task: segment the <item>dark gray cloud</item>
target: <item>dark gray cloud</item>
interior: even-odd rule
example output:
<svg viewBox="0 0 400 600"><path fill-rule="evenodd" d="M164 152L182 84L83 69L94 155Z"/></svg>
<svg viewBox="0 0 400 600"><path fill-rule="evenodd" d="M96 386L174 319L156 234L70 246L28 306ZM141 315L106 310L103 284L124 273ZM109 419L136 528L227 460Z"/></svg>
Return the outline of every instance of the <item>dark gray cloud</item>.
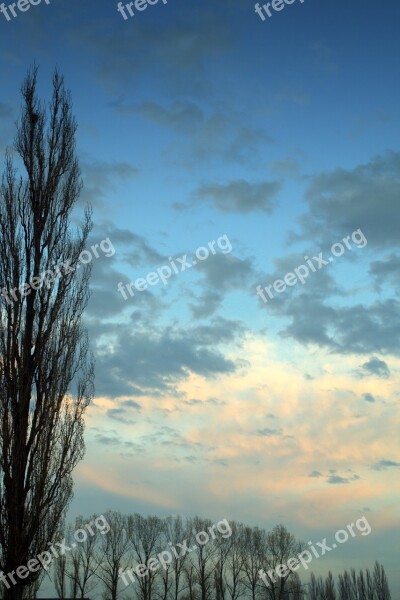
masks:
<svg viewBox="0 0 400 600"><path fill-rule="evenodd" d="M103 427L88 427L87 430L89 434L93 439L96 442L102 445L109 446L118 447L125 449L135 450L137 452L143 452L145 449L144 445L129 440L125 440L121 435L121 432L116 430Z"/></svg>
<svg viewBox="0 0 400 600"><path fill-rule="evenodd" d="M375 357L371 357L370 359L361 366L362 371L360 373L361 376L372 375L382 378L388 378L390 375L390 371L388 366L386 362Z"/></svg>
<svg viewBox="0 0 400 600"><path fill-rule="evenodd" d="M111 419L127 424L135 424L136 422L132 417L142 410L142 406L137 402L133 400L128 400L121 402L120 406L115 408L109 409L106 414Z"/></svg>
<svg viewBox="0 0 400 600"><path fill-rule="evenodd" d="M308 477L313 478L319 478L323 476L322 473L316 470L313 470L308 476Z"/></svg>
<svg viewBox="0 0 400 600"><path fill-rule="evenodd" d="M183 403L188 405L191 406L199 405L203 404L203 401L198 399L191 399L189 400L184 400Z"/></svg>
<svg viewBox="0 0 400 600"><path fill-rule="evenodd" d="M347 471L354 474L345 477L338 474L336 469L328 469L330 475L325 475L318 470L314 470L308 474L308 478L314 478L318 479L326 476L326 482L331 485L339 485L348 484L353 481L360 479L360 478L357 474L353 473L352 469L347 469Z"/></svg>
<svg viewBox="0 0 400 600"><path fill-rule="evenodd" d="M226 107L223 113L212 109L207 113L194 102L186 100L172 102L168 107L153 101L130 105L117 102L112 105L118 112L127 115L138 114L178 135L170 141L166 155L170 160L172 156L174 163L195 163L212 159L222 159L238 163L254 160L259 154L262 147L266 144L271 144L273 140L263 129L254 127L247 124L243 114L239 115L235 114L230 106ZM187 205L176 203L173 207L183 210Z"/></svg>
<svg viewBox="0 0 400 600"><path fill-rule="evenodd" d="M349 482L350 481L346 478L336 475L332 475L327 479L327 483L336 485L337 484L348 484Z"/></svg>
<svg viewBox="0 0 400 600"><path fill-rule="evenodd" d="M216 317L207 325L200 325L192 329L193 335L199 344L204 345L212 345L231 342L236 338L243 335L246 330L245 326L239 321L234 321L221 317Z"/></svg>
<svg viewBox="0 0 400 600"><path fill-rule="evenodd" d="M123 408L116 408L112 409L109 409L106 414L110 419L127 424L135 424L135 422L130 416L128 411Z"/></svg>
<svg viewBox="0 0 400 600"><path fill-rule="evenodd" d="M86 22L83 18L78 26L70 29L67 38L72 47L79 46L86 57L93 59L97 80L108 90L117 94L126 94L127 89L136 90L143 76L150 71L157 74L156 80L164 97L168 90L176 93L184 93L190 96L202 94L206 95L210 88L203 66L203 61L224 54L232 45L233 39L225 19L216 19L214 14L190 1L189 5L181 3L176 8L176 18L166 27L156 18L152 19L150 24L139 20L135 23L134 36L131 27L117 27L111 31L107 20L94 19L92 13ZM175 10L171 5L168 10Z"/></svg>
<svg viewBox="0 0 400 600"><path fill-rule="evenodd" d="M132 408L139 410L143 409L142 408L142 406L137 402L133 400L127 400L122 402L122 406Z"/></svg>
<svg viewBox="0 0 400 600"><path fill-rule="evenodd" d="M377 301L368 307L358 304L347 307L334 307L328 304L328 300L313 294L310 287L306 291L296 290L296 293L289 296L293 289L285 292L265 305L265 309L277 315L291 319L289 324L280 333L283 338L293 338L303 344L315 344L341 354L392 353L396 355L400 352L400 302L396 300Z"/></svg>
<svg viewBox="0 0 400 600"><path fill-rule="evenodd" d="M345 297L347 292L338 286L333 276L332 266L330 265L313 273L309 269L309 275L305 280L304 286L299 280L294 287L287 286L286 290L282 293L277 293L272 289L273 298L272 299L264 292L267 299L268 310L280 312L285 310L294 299L299 300L301 296L308 295L320 300L324 300L328 297L333 295ZM309 249L304 248L303 252L286 254L285 256L274 259L274 271L266 273L257 274L257 281L253 282L254 293L258 284L262 287L266 287L273 284L277 280L283 280L286 274L293 273L295 268L305 264L305 257L314 257L313 248ZM316 265L318 261L314 261Z"/></svg>
<svg viewBox="0 0 400 600"><path fill-rule="evenodd" d="M143 266L151 264L159 264L165 261L165 256L160 253L149 243L145 237L131 230L119 228L110 222L103 222L98 224L98 229L107 232L107 237L109 237L115 246L118 252L117 256L118 260L121 260L134 267Z"/></svg>
<svg viewBox="0 0 400 600"><path fill-rule="evenodd" d="M389 283L393 284L396 289L400 289L400 256L394 253L392 253L381 260L370 262L370 273L376 281L378 291L381 291L382 284Z"/></svg>
<svg viewBox="0 0 400 600"><path fill-rule="evenodd" d="M136 112L157 123L181 133L187 134L193 132L194 129L206 126L205 115L198 105L190 101L175 101L168 109L155 102L148 101L139 105L127 106L122 105L116 106L117 112L125 113Z"/></svg>
<svg viewBox="0 0 400 600"><path fill-rule="evenodd" d="M219 211L225 213L239 213L244 214L259 211L271 214L276 205L276 201L277 195L280 189L280 183L276 181L250 182L243 180L234 180L225 184L211 183L203 185L193 192L193 197L197 199L209 201Z"/></svg>
<svg viewBox="0 0 400 600"><path fill-rule="evenodd" d="M194 317L199 319L211 316L218 310L221 305L226 294L231 291L242 290L247 290L252 276L254 276L254 268L251 258L240 258L231 254L217 254L214 256L210 256L208 260L198 264L196 268L203 278L201 285L203 288L203 292L197 296L195 302L189 302L188 305ZM189 295L195 295L190 290Z"/></svg>
<svg viewBox="0 0 400 600"><path fill-rule="evenodd" d="M186 378L190 371L210 378L221 373L233 373L238 365L223 356L217 348L219 344L234 340L243 329L239 323L217 320L206 327L182 329L175 326L162 328L154 326L143 330L133 327L114 325L106 330L112 337L112 348L107 352L98 353L96 363L96 392L101 395L109 396L151 394L171 392L178 381Z"/></svg>
<svg viewBox="0 0 400 600"><path fill-rule="evenodd" d="M257 435L263 437L270 437L281 436L282 434L282 429L266 428L262 428L264 429L259 429L254 433Z"/></svg>
<svg viewBox="0 0 400 600"><path fill-rule="evenodd" d="M399 468L400 466L400 462L393 461L391 460L383 459L372 465L371 469L378 471L385 470L389 468Z"/></svg>
<svg viewBox="0 0 400 600"><path fill-rule="evenodd" d="M88 202L94 206L101 206L104 200L110 192L114 192L117 188L117 185L123 182L128 181L137 176L138 172L138 167L126 162L110 162L102 161L86 158L80 162L82 172L83 184L83 189L80 196L80 202Z"/></svg>
<svg viewBox="0 0 400 600"><path fill-rule="evenodd" d="M387 153L377 156L368 163L349 169L338 169L312 177L306 195L309 211L300 218L301 232L293 235L291 239L312 239L317 246L325 247L360 228L368 240L368 248L378 248L382 249L399 246L398 224L400 220L400 152L388 151Z"/></svg>
<svg viewBox="0 0 400 600"><path fill-rule="evenodd" d="M368 393L364 393L362 396L365 401L372 403L376 401L374 396L372 394Z"/></svg>
<svg viewBox="0 0 400 600"><path fill-rule="evenodd" d="M305 195L308 209L300 219L300 232L291 235L291 241L312 243L312 251L322 248L323 256L333 243L360 229L368 241L366 248L382 250L388 247L398 245L398 223L400 219L400 204L398 200L400 189L400 152L387 153L353 169L338 169L312 177ZM293 287L288 287L282 294L274 293L274 299L269 298L264 308L274 315L289 319L289 323L281 332L281 336L293 338L303 344L315 344L342 354L364 354L368 353L397 354L400 348L400 302L394 297L381 298L362 304L351 304L350 299L350 290L338 286L333 277L336 272L330 265L309 275L304 286L299 283ZM371 264L370 271L378 284L389 281L397 283L398 271L398 258L395 253L382 260L376 260ZM293 268L305 262L304 258L290 254L275 262L276 271L265 276L265 283L257 282L264 286L284 277L286 273L293 272ZM346 255L350 261L360 257L354 251L357 244L360 248L364 242L357 237L357 241ZM333 296L339 296L340 304L335 303ZM381 371L380 376L388 376L388 372Z"/></svg>

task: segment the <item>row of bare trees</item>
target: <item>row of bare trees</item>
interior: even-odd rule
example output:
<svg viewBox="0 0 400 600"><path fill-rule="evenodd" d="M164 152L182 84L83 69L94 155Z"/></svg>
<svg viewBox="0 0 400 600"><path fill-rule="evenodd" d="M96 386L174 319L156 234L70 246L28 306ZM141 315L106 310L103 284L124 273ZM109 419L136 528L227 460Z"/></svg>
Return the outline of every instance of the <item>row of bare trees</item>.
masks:
<svg viewBox="0 0 400 600"><path fill-rule="evenodd" d="M214 530L213 537L208 530L214 525L211 520L198 517L185 520L179 516L162 518L152 516L144 517L138 514L126 516L116 512L108 512L105 516L110 527L109 533L103 535L97 531L84 542L77 544L75 549L54 561L52 574L58 597L62 599L67 597L80 598L103 595L105 599L132 598L143 600L237 600L243 597L258 600L261 596L273 600L290 596L296 600L302 598L301 584L296 573L274 584L268 590L259 577L259 569L270 569L300 552L303 546L283 525L277 525L270 533L257 527L252 528L236 522L230 522L230 532ZM146 576L140 577L132 570L139 564L146 564L159 553L169 551L168 564L153 570L149 569ZM83 519L79 518L66 532L66 543L71 546L74 530L82 527ZM201 545L196 543L195 533L208 532L209 540Z"/></svg>
<svg viewBox="0 0 400 600"><path fill-rule="evenodd" d="M349 573L346 569L341 576L340 574L336 585L331 571L325 580L321 577L316 578L312 572L308 590L308 596L309 600L390 600L391 598L387 577L383 566L376 561L372 574L368 567L365 571L361 570L358 573L352 568Z"/></svg>
<svg viewBox="0 0 400 600"><path fill-rule="evenodd" d="M303 600L306 596L312 600L391 600L383 567L376 564L373 576L367 571L356 576L353 571L339 577L337 593L331 573L325 581L312 575L310 584L302 584L297 573L291 571L283 577L278 577L267 586L260 577L259 570L269 571L297 556L304 548L304 544L298 540L282 525L277 525L270 531L233 521L229 522L231 535L214 530L215 534L203 546L196 542L195 533L208 532L213 523L208 519L197 517L186 520L178 516L162 518L152 516L144 517L138 514L126 516L116 512L108 512L105 516L110 527L109 533L103 535L97 531L84 542L77 544L75 550L54 561L52 575L59 598L102 597L106 600L241 600ZM167 551L170 557L166 566L148 570L142 578L133 570L140 564L147 564L159 554ZM66 543L72 545L74 531L85 523L81 518L66 531ZM372 584L373 594L363 594L361 590L369 590Z"/></svg>

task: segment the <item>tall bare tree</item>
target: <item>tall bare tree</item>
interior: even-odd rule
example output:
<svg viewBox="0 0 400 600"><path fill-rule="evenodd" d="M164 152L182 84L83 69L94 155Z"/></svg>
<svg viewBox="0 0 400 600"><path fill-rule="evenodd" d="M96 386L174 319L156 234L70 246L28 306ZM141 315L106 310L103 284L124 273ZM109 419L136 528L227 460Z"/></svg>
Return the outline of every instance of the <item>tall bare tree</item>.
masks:
<svg viewBox="0 0 400 600"><path fill-rule="evenodd" d="M73 551L68 556L68 561L66 567L66 575L70 580L70 586L73 598L84 598L92 593L97 583L94 576L99 566L98 557L96 554L97 544L99 536L99 532L96 528L91 535L87 535L86 539L79 543ZM85 522L81 515L75 520L74 531L78 530L82 528ZM90 522L93 522L96 515L90 516ZM69 545L74 543L67 538Z"/></svg>
<svg viewBox="0 0 400 600"><path fill-rule="evenodd" d="M261 570L263 563L263 558L266 553L266 534L265 530L255 527L253 528L246 526L244 535L245 557L243 568L245 573L244 584L250 593L251 597L251 600L256 600L257 594L260 588L260 578L259 571Z"/></svg>
<svg viewBox="0 0 400 600"><path fill-rule="evenodd" d="M121 592L122 582L120 582L120 577L126 558L129 546L129 537L127 531L127 518L120 513L115 511L108 511L105 516L110 526L110 531L101 539L101 547L97 559L98 567L96 571L98 577L102 582L104 586L103 598L110 600L117 600Z"/></svg>
<svg viewBox="0 0 400 600"><path fill-rule="evenodd" d="M205 545L197 544L197 552L192 554L191 558L194 568L195 580L199 588L200 596L200 600L211 600L213 592L213 585L215 582L215 576L216 562L218 559L218 548L211 538ZM196 516L190 521L192 530L198 534L202 532L207 532L212 525L212 520L201 518Z"/></svg>
<svg viewBox="0 0 400 600"><path fill-rule="evenodd" d="M266 597L270 600L284 600L288 583L294 576L295 572L286 567L283 572L279 577L275 570L283 565L287 566L288 559L297 557L304 548L304 544L296 539L287 529L284 525L276 525L271 532L266 535L266 553L264 559L264 568L265 574L264 576ZM270 574L272 569L272 577Z"/></svg>
<svg viewBox="0 0 400 600"><path fill-rule="evenodd" d="M28 72L22 87L23 106L15 141L15 149L20 158L18 163L26 174L18 177L11 152L7 152L0 192L0 283L4 286L0 294L0 567L4 573L4 599L21 600L24 587L31 585L40 575L40 571L20 571L23 575L16 575L17 568L47 549L48 544L54 541L59 525L72 494L72 471L84 453L84 413L93 394L93 364L88 352L88 339L80 319L88 299L89 264L80 264L80 270L76 272L80 254L84 250L91 227L90 210L85 210L79 231L71 232L71 216L81 189L80 171L75 152L76 121L72 115L70 94L65 90L63 78L56 70L53 77L52 98L47 109L37 96L37 67ZM6 577L13 572L16 584Z"/></svg>
<svg viewBox="0 0 400 600"><path fill-rule="evenodd" d="M336 600L336 591L335 584L332 573L330 570L327 577L325 581L325 594L326 600Z"/></svg>
<svg viewBox="0 0 400 600"><path fill-rule="evenodd" d="M373 575L375 592L377 600L391 600L391 596L388 583L387 577L383 566L376 561L374 566L374 570Z"/></svg>
<svg viewBox="0 0 400 600"><path fill-rule="evenodd" d="M176 548L180 548L176 544L182 544L185 540L189 548L191 545L192 537L192 533L187 523L183 521L182 517L178 515L174 517L171 516L165 517L163 538L161 545L162 550L166 550L169 544ZM187 582L185 581L184 572L185 566L189 560L189 556L187 552L178 552L177 555L171 551L172 559L170 572L172 572L171 579L171 585L169 589L169 596L171 600L177 600L187 588ZM165 592L166 584L166 580L167 570L164 574L162 568L160 575L163 581L163 587Z"/></svg>
<svg viewBox="0 0 400 600"><path fill-rule="evenodd" d="M223 556L224 548L226 552L226 568L224 572L225 583L227 592L227 597L231 600L238 600L245 592L244 578L245 578L244 572L245 552L246 551L245 540L244 527L242 523L231 522L231 527L232 535L227 539L217 539L217 546L221 549L219 554Z"/></svg>
<svg viewBox="0 0 400 600"><path fill-rule="evenodd" d="M128 519L128 534L133 552L134 559L137 563L146 565L148 561L162 550L161 543L161 538L164 531L165 533L165 526L163 522L159 517L153 516L144 517L136 513ZM141 600L151 600L154 594L157 577L157 571L148 568L148 572L145 577L139 577L137 581L137 597ZM168 594L172 584L172 568L168 567L161 576L162 581L161 583L164 593L160 596L163 598Z"/></svg>

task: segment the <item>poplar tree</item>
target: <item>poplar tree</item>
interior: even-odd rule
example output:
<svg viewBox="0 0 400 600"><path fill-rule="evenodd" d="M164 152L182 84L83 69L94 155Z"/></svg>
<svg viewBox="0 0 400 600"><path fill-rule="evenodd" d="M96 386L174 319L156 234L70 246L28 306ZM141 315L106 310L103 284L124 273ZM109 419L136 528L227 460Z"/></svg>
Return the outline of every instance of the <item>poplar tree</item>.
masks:
<svg viewBox="0 0 400 600"><path fill-rule="evenodd" d="M71 228L71 214L76 206L81 188L81 175L75 151L76 122L71 111L71 98L58 71L53 72L52 97L47 106L37 98L37 66L29 70L21 88L23 103L14 145L14 153L7 150L0 190L0 361L0 566L5 600L21 600L41 574L41 569L34 571L20 569L21 577L15 572L53 543L72 495L72 471L84 453L84 413L93 395L93 363L89 350L87 333L82 324L82 314L87 303L90 264L79 264L80 253L84 250L91 227L91 210L86 208L76 231ZM14 572L15 585L7 575Z"/></svg>

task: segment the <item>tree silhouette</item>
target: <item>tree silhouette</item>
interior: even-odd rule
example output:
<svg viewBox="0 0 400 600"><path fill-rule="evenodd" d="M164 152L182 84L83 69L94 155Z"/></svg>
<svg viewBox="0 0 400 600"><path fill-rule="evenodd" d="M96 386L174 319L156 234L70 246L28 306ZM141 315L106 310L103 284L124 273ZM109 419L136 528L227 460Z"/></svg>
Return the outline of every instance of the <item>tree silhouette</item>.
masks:
<svg viewBox="0 0 400 600"><path fill-rule="evenodd" d="M71 99L64 86L63 78L56 70L53 76L52 98L47 109L37 98L37 66L28 72L21 89L23 100L22 114L17 125L15 148L19 156L18 163L27 173L18 177L11 151L7 151L0 193L0 282L3 287L0 297L0 567L3 572L3 595L5 599L21 600L25 592L40 576L41 571L16 570L45 550L54 541L72 493L71 472L84 453L83 431L84 427L83 415L93 394L93 362L88 353L88 338L80 320L87 302L90 264L76 268L80 254L84 250L91 227L91 212L86 208L78 232L71 232L71 213L75 206L81 189L80 172L75 153L76 122L71 113ZM14 571L15 585L6 575Z"/></svg>

